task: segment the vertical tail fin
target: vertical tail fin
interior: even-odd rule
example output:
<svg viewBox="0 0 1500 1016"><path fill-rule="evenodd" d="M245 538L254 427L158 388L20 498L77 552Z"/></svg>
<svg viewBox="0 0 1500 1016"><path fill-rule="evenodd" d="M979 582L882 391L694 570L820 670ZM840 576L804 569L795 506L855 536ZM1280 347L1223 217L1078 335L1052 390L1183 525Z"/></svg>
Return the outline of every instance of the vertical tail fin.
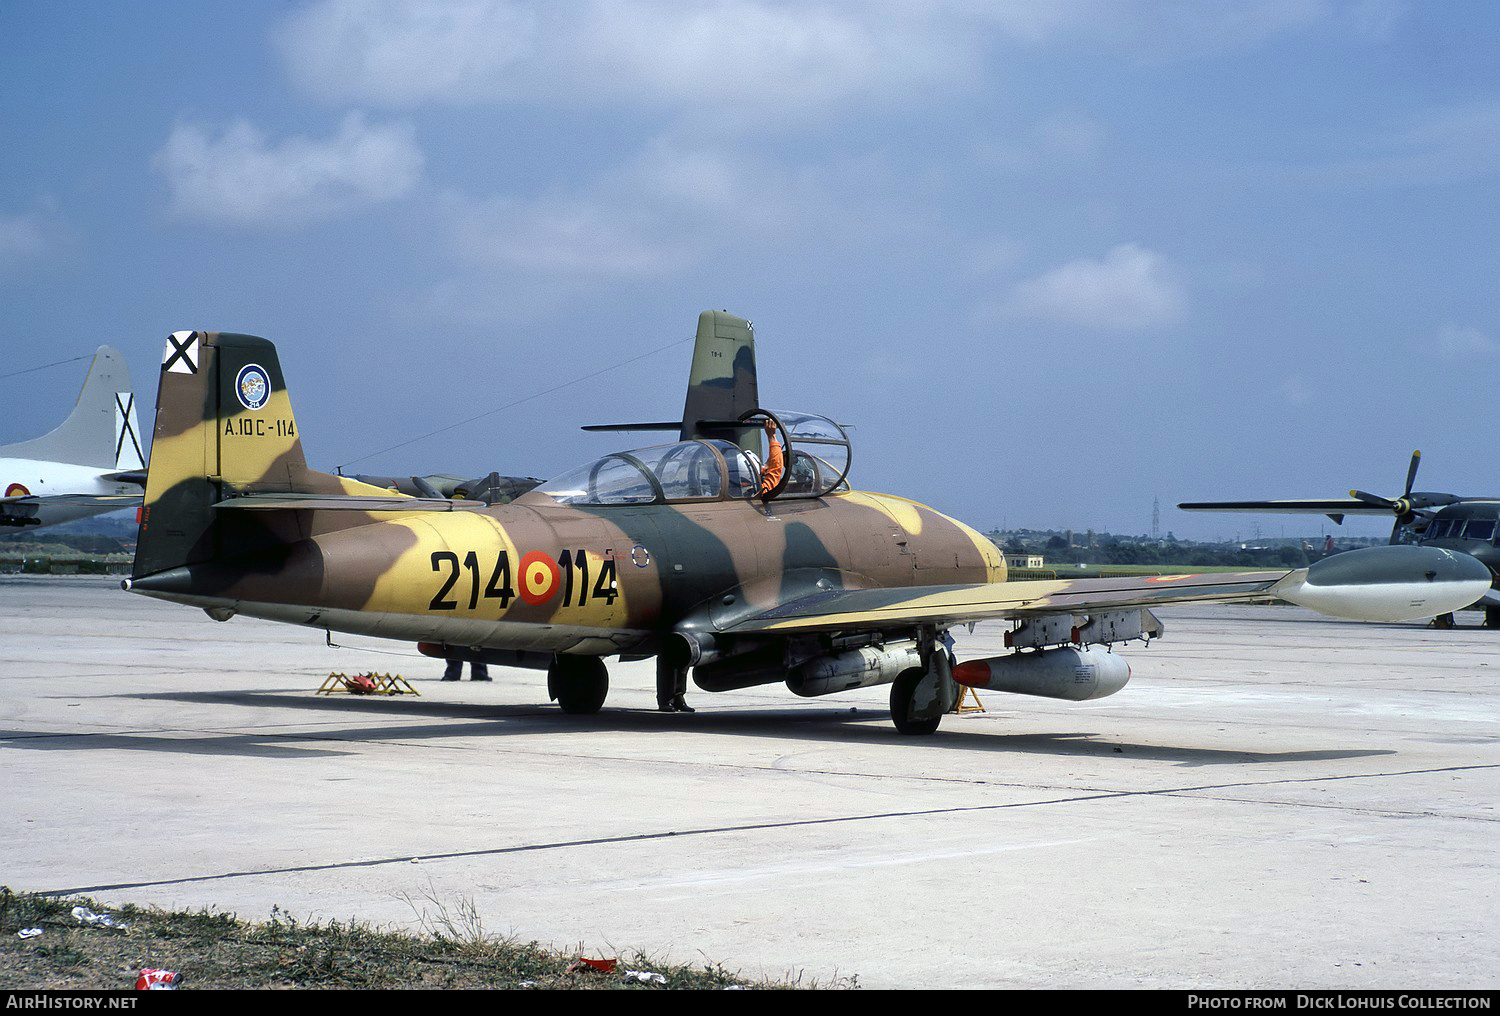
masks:
<svg viewBox="0 0 1500 1016"><path fill-rule="evenodd" d="M344 491L339 478L308 470L275 346L267 340L247 335L193 331L173 333L167 340L161 367L154 433L134 570L137 577L230 554L240 554L305 538L307 521L294 512L275 513L273 518L245 519L243 513L222 517L212 505L235 494L266 492L334 493Z"/></svg>
<svg viewBox="0 0 1500 1016"><path fill-rule="evenodd" d="M696 438L721 438L759 449L758 429L725 426L723 422L737 420L743 413L759 407L753 328L748 320L724 312L706 311L700 314L682 422L681 441Z"/></svg>
<svg viewBox="0 0 1500 1016"><path fill-rule="evenodd" d="M72 412L60 426L43 436L8 446L0 450L7 457L46 460L121 471L142 469L144 464L139 442L133 395L128 369L123 355L111 346L100 346L96 352Z"/></svg>

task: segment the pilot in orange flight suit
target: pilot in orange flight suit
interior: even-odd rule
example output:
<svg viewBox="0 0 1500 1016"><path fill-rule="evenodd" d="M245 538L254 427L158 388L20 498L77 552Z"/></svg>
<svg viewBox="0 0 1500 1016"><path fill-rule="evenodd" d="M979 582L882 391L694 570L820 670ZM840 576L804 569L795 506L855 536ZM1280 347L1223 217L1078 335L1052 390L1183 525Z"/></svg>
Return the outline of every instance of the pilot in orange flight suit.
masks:
<svg viewBox="0 0 1500 1016"><path fill-rule="evenodd" d="M776 423L768 418L765 423L768 441L767 461L762 473L758 495L763 498L773 491L781 479L784 471L784 459L782 447L777 437Z"/></svg>

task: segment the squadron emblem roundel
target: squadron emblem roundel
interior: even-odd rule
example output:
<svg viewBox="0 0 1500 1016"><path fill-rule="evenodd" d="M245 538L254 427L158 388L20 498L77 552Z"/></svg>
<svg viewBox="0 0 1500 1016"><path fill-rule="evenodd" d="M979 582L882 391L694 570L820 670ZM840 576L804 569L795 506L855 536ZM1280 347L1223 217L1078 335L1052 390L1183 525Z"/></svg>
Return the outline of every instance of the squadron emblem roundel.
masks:
<svg viewBox="0 0 1500 1016"><path fill-rule="evenodd" d="M263 368L256 364L246 364L239 372L236 379L235 393L242 405L251 410L258 410L266 404L270 393L270 385L268 376Z"/></svg>
<svg viewBox="0 0 1500 1016"><path fill-rule="evenodd" d="M525 555L521 560L519 568L519 594L522 600L531 605L540 605L551 599L560 585L561 577L558 564L548 555L536 550Z"/></svg>

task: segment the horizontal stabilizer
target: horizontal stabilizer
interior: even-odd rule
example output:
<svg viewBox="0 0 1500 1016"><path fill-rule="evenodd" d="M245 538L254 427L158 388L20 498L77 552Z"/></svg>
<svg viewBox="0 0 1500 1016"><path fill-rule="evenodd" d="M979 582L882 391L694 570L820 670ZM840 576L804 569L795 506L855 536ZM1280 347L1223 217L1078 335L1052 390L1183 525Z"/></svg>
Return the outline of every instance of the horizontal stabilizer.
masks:
<svg viewBox="0 0 1500 1016"><path fill-rule="evenodd" d="M127 483L138 485L144 488L148 472L144 469L130 469L116 472L103 474L101 478L110 482Z"/></svg>
<svg viewBox="0 0 1500 1016"><path fill-rule="evenodd" d="M681 424L674 422L592 425L582 426L582 430L590 432L663 431L679 431ZM691 427L694 433L729 430L736 431L758 431L763 425L761 420L746 421L736 420L699 420Z"/></svg>
<svg viewBox="0 0 1500 1016"><path fill-rule="evenodd" d="M680 422L669 421L665 422L635 423L592 425L585 425L581 429L588 432L624 432L647 431L678 431L681 426Z"/></svg>

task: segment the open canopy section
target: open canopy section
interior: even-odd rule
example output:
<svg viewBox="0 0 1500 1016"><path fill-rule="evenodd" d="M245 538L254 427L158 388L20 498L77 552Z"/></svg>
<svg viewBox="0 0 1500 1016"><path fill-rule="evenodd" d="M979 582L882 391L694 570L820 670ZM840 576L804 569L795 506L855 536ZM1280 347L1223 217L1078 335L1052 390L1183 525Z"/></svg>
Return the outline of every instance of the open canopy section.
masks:
<svg viewBox="0 0 1500 1016"><path fill-rule="evenodd" d="M813 498L849 488L846 481L852 456L851 445L844 429L832 420L822 416L788 411L759 411L777 423L783 442L787 465L784 483L771 494L772 499Z"/></svg>

